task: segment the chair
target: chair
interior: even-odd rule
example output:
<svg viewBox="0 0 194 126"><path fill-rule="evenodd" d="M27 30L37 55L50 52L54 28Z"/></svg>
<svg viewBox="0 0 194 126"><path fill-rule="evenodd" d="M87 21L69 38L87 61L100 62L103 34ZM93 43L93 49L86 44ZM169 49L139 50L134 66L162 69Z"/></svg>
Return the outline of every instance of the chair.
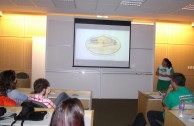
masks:
<svg viewBox="0 0 194 126"><path fill-rule="evenodd" d="M16 74L17 80L17 86L16 84L17 88L19 87L20 88L30 88L30 82L29 75L28 74L24 72L21 72Z"/></svg>
<svg viewBox="0 0 194 126"><path fill-rule="evenodd" d="M54 102L56 106L58 106L60 102L68 99L69 98L70 98L66 93L62 92L63 93L60 93L57 97Z"/></svg>
<svg viewBox="0 0 194 126"><path fill-rule="evenodd" d="M29 78L29 75L27 73L23 72L20 72L16 74L16 77L20 79L25 79Z"/></svg>
<svg viewBox="0 0 194 126"><path fill-rule="evenodd" d="M46 105L40 102L32 100L26 100L23 102L29 102L36 108L48 108Z"/></svg>

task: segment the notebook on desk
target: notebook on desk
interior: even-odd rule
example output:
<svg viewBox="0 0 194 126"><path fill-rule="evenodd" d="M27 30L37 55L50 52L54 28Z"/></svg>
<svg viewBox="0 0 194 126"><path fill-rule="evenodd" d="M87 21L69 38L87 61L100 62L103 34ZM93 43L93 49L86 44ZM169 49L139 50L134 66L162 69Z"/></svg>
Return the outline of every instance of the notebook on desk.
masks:
<svg viewBox="0 0 194 126"><path fill-rule="evenodd" d="M150 94L149 96L155 99L162 99L164 97L162 95L158 94Z"/></svg>

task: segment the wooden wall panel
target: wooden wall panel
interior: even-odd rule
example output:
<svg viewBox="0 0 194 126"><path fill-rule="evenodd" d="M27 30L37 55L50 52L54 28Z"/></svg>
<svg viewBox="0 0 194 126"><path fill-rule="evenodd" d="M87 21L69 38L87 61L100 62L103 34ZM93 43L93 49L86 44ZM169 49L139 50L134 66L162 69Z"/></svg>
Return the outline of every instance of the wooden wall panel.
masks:
<svg viewBox="0 0 194 126"><path fill-rule="evenodd" d="M25 37L32 37L36 36L37 37L42 36L46 36L46 31L45 33L46 27L46 18L41 16L40 17L38 16L34 17L30 16L32 17L26 17L25 20Z"/></svg>
<svg viewBox="0 0 194 126"><path fill-rule="evenodd" d="M189 75L187 76L186 77L186 87L187 87L193 91L194 91L194 76L193 78L194 75ZM192 71L194 71L193 69Z"/></svg>
<svg viewBox="0 0 194 126"><path fill-rule="evenodd" d="M0 18L0 36L23 36L24 34L24 19L20 17L12 17L4 15L4 16Z"/></svg>
<svg viewBox="0 0 194 126"><path fill-rule="evenodd" d="M45 37L46 35L46 16L32 16L28 15L8 14L4 14L0 19L0 68L0 72L4 70L11 69L15 70L17 72L24 72L28 73L31 78L32 58L32 37L36 36L40 36Z"/></svg>
<svg viewBox="0 0 194 126"><path fill-rule="evenodd" d="M190 24L172 23L164 23L158 22L160 23L156 23L156 31L155 60L155 72L157 68L157 66L161 64L163 58L166 57L172 62L175 72L179 72L183 73L186 77L187 79L186 86L193 90L194 90L194 84L193 86L194 78L194 58L192 58L194 54L194 29ZM156 75L154 78L153 86L154 84L154 90L156 89L157 77ZM191 69L188 69L188 66L191 66Z"/></svg>
<svg viewBox="0 0 194 126"><path fill-rule="evenodd" d="M0 63L0 68L3 69L20 69L22 68L23 54L22 52L23 48L23 43L21 39L19 38L10 38L4 37L3 39L1 38L0 44L1 44L0 48L2 57L1 56L0 60L2 60L1 65Z"/></svg>
<svg viewBox="0 0 194 126"><path fill-rule="evenodd" d="M155 91L156 87L158 78L155 74L156 71L159 65L161 65L163 58L167 57L168 55L167 46L168 48L167 44L156 44L155 47L155 57L154 72L154 77L153 88Z"/></svg>

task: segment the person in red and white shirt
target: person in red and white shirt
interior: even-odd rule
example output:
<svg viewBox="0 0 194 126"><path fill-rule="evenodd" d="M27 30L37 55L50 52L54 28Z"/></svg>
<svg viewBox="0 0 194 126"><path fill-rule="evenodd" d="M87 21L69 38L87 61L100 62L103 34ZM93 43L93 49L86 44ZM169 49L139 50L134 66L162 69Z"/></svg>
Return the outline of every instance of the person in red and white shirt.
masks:
<svg viewBox="0 0 194 126"><path fill-rule="evenodd" d="M31 100L37 101L42 103L44 104L49 108L54 108L57 106L48 98L48 94L49 94L51 90L50 87L50 83L48 82L49 81L43 78L40 78L38 79L34 82L34 94L33 94L28 98Z"/></svg>

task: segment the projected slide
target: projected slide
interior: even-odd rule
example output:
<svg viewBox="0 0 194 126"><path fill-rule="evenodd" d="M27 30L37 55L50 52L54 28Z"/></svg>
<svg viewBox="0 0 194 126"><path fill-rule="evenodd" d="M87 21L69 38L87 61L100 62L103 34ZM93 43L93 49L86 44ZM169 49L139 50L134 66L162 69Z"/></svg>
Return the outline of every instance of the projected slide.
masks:
<svg viewBox="0 0 194 126"><path fill-rule="evenodd" d="M108 35L101 35L93 37L91 39L87 40L86 44L86 48L90 51L95 54L103 55L107 55L112 54L118 51L119 51L120 47L120 43L117 39L112 37Z"/></svg>
<svg viewBox="0 0 194 126"><path fill-rule="evenodd" d="M75 32L74 53L74 66L81 66L112 67L129 67L130 37L130 27L128 26L113 25L95 24L83 24L77 23L79 24L75 24Z"/></svg>

